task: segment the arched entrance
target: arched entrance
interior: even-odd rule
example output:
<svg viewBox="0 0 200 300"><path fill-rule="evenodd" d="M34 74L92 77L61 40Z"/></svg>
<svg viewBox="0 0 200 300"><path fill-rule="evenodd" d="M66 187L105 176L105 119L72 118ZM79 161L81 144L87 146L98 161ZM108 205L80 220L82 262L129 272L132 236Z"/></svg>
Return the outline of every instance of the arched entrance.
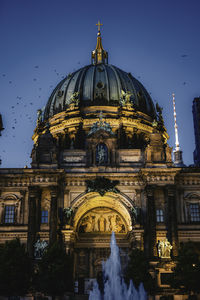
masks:
<svg viewBox="0 0 200 300"><path fill-rule="evenodd" d="M71 207L76 211L74 218L74 229L76 233L76 237L74 242L75 264L75 278L83 284L83 280L88 283L93 279L98 277L99 272L101 272L101 262L107 259L110 253L110 239L112 231L115 232L118 245L119 246L122 259L122 263L126 264L127 253L130 246L130 240L132 228L131 215L130 217L129 208L133 204L128 199L118 194L112 193L106 193L103 197L96 193L88 193L81 197L74 200Z"/></svg>

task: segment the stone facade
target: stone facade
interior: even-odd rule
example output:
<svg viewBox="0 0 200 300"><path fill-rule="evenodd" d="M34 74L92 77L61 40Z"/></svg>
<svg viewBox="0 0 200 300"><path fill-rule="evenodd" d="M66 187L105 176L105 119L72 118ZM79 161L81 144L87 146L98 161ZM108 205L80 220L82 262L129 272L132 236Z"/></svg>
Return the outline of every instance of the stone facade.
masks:
<svg viewBox="0 0 200 300"><path fill-rule="evenodd" d="M95 278L101 270L101 262L108 257L110 249L110 241L111 231L116 232L116 237L120 250L123 267L127 264L128 253L135 247L144 250L150 262L151 272L157 281L157 300L162 295L171 295L175 293L166 282L165 277L174 270L179 243L189 241L200 242L200 168L184 167L175 167L171 158L172 150L167 143L168 137L162 117L162 111L158 106L157 113L153 114L154 109L149 96L147 97L144 88L137 93L137 101L141 101L137 107L127 89L127 98L122 102L117 102L113 105L109 99L103 99L102 104L94 100L91 105L85 105L82 98L78 99L79 91L75 91L76 100L65 106L64 99L62 111L54 110L55 105L59 106L59 99L69 92L67 83L61 92L60 84L47 104L44 117L39 111L37 126L33 134L34 145L32 152L32 167L21 169L0 169L0 243L19 237L22 242L26 244L30 256L34 256L34 245L39 238L49 243L56 241L58 237L62 237L67 251L74 259L74 280L79 282L79 292L84 292L84 281L86 287L88 280ZM168 241L171 248L165 255L158 251L158 245L164 245ZM83 88L98 88L85 80ZM110 69L101 63L99 74ZM143 112L143 104L148 107L151 102L151 110ZM66 78L68 83L77 75L73 74ZM129 84L128 75L123 75L126 79L124 84ZM136 94L138 86L137 82L133 81ZM52 98L54 102L52 107Z"/></svg>

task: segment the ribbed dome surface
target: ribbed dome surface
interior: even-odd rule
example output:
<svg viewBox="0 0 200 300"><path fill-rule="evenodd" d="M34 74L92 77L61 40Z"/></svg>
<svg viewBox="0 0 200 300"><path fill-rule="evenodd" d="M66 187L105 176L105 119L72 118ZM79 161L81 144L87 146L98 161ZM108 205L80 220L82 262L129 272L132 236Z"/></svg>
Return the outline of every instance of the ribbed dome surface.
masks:
<svg viewBox="0 0 200 300"><path fill-rule="evenodd" d="M123 71L115 66L102 63L103 64L89 65L82 68L69 75L57 85L50 97L45 109L44 116L44 120L66 109L70 103L72 98L75 93L79 101L79 107L100 105L119 106L121 98L122 91L131 94L130 100L137 111L143 112L153 118L156 116L154 105L150 96L142 84L129 73Z"/></svg>

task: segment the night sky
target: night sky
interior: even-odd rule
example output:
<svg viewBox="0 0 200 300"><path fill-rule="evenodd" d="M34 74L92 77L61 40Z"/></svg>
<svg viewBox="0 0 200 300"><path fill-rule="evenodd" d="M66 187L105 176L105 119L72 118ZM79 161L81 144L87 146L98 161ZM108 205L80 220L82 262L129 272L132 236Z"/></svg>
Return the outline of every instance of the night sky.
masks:
<svg viewBox="0 0 200 300"><path fill-rule="evenodd" d="M183 160L186 165L193 164L194 137L192 111L192 102L194 97L200 96L200 0L135 0L125 1L109 0L105 1L73 0L0 0L0 112L2 116L5 129L0 138L0 157L2 161L1 167L19 167L30 166L30 156L33 143L31 138L36 127L37 109L43 108L46 104L50 95L54 88L64 76L90 63L91 59L91 52L96 46L97 27L95 25L99 20L103 23L102 34L104 48L109 54L109 63L117 66L123 70L129 72L143 84L155 102L162 106L165 125L170 136L169 145L174 147L174 125L173 116L172 93L175 94L180 146L183 152Z"/></svg>

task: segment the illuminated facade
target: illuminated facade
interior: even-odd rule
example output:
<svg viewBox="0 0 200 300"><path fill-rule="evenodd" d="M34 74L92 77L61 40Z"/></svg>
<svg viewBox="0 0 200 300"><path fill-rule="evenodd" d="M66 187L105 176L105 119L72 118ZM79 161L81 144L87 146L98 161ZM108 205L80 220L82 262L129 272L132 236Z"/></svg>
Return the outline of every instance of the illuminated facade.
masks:
<svg viewBox="0 0 200 300"><path fill-rule="evenodd" d="M152 99L141 83L128 73L108 63L108 53L103 49L100 29L98 29L96 49L92 53L92 63L70 74L58 84L51 95L44 111L39 110L37 124L33 137L34 145L32 152L32 167L23 169L0 169L0 215L1 219L0 232L0 243L18 237L22 242L27 243L29 254L34 256L34 245L39 235L41 240L56 241L58 234L62 235L66 248L74 257L74 279L78 281L80 294L86 292L86 283L92 278L96 278L101 269L101 262L109 256L110 232L115 231L123 265L127 264L127 253L135 246L145 251L151 263L151 271L157 282L157 300L162 295L173 295L174 293L166 281L167 274L172 272L174 265L174 258L177 254L179 243L190 240L200 242L200 168L175 167L171 157L172 149L167 145L168 136L159 105L154 106ZM169 240L167 257L162 258L162 252L158 252L158 246L167 241Z"/></svg>

